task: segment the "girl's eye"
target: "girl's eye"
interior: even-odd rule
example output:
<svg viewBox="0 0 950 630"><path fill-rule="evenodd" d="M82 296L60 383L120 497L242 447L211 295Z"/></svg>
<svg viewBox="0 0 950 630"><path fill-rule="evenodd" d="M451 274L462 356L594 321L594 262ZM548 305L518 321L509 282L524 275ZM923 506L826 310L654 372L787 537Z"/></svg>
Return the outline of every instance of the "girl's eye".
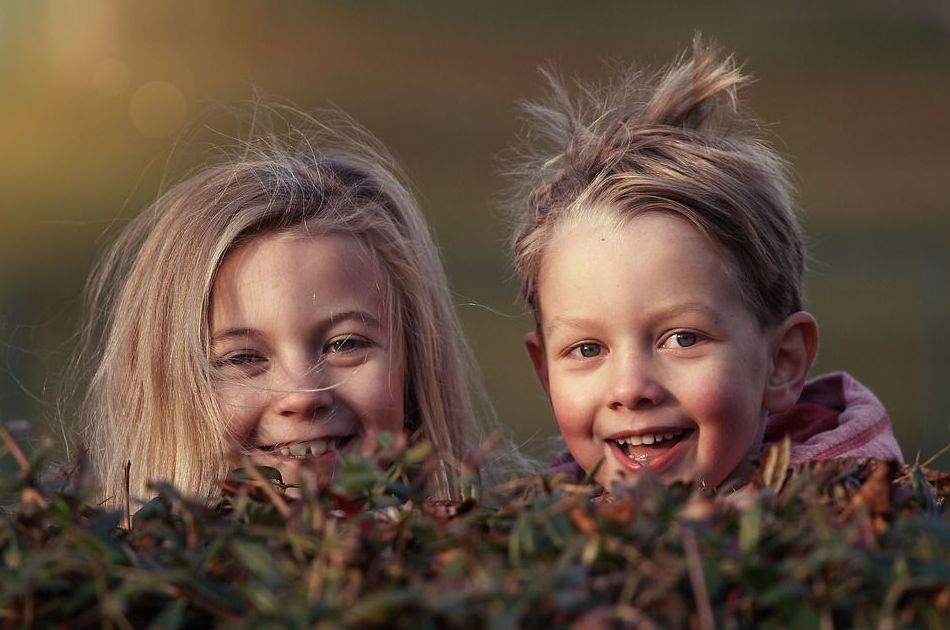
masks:
<svg viewBox="0 0 950 630"><path fill-rule="evenodd" d="M325 348L325 352L332 353L345 353L354 351L368 346L369 342L363 338L352 335L345 335L331 340Z"/></svg>
<svg viewBox="0 0 950 630"><path fill-rule="evenodd" d="M264 357L255 352L236 352L217 358L214 362L216 367L222 368L231 367L235 367L252 366L264 361Z"/></svg>
<svg viewBox="0 0 950 630"><path fill-rule="evenodd" d="M685 331L670 334L660 346L664 348L687 348L696 344L700 339L698 334L696 333Z"/></svg>
<svg viewBox="0 0 950 630"><path fill-rule="evenodd" d="M599 343L585 342L574 347L573 352L575 352L584 358L593 358L599 356L602 352L603 348Z"/></svg>

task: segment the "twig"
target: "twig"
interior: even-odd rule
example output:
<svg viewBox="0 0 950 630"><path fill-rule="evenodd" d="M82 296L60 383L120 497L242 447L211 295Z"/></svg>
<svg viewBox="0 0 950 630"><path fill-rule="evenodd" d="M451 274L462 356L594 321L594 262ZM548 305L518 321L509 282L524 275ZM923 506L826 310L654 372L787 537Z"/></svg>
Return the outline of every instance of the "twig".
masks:
<svg viewBox="0 0 950 630"><path fill-rule="evenodd" d="M8 429L2 424L0 424L0 435L6 447L14 457L24 474L29 473L30 467L29 461L20 448L15 439Z"/></svg>
<svg viewBox="0 0 950 630"><path fill-rule="evenodd" d="M127 459L127 463L124 467L124 508L125 514L124 518L125 524L125 528L127 531L131 531L131 521L130 498L130 475L131 461Z"/></svg>
<svg viewBox="0 0 950 630"><path fill-rule="evenodd" d="M715 624L701 563L698 546L694 532L688 527L683 529L683 544L686 557L688 574L699 614L700 629L705 630L714 630Z"/></svg>
<svg viewBox="0 0 950 630"><path fill-rule="evenodd" d="M262 490L281 515L286 519L291 515L291 510L286 502L275 489L272 483L262 475L257 468L246 455L241 455L241 461L244 468L257 483Z"/></svg>
<svg viewBox="0 0 950 630"><path fill-rule="evenodd" d="M922 464L922 467L928 467L941 456L946 453L950 451L950 443L949 443L939 450Z"/></svg>

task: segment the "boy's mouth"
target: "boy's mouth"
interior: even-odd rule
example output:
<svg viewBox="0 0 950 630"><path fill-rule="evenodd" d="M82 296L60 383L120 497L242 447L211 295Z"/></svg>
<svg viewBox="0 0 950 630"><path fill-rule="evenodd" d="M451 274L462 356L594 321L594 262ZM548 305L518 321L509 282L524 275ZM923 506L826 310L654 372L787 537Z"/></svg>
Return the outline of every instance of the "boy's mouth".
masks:
<svg viewBox="0 0 950 630"><path fill-rule="evenodd" d="M675 451L675 447L694 432L690 429L664 430L625 436L608 440L613 448L614 452L621 458L621 462L629 468L637 468L648 467L659 473L666 465Z"/></svg>

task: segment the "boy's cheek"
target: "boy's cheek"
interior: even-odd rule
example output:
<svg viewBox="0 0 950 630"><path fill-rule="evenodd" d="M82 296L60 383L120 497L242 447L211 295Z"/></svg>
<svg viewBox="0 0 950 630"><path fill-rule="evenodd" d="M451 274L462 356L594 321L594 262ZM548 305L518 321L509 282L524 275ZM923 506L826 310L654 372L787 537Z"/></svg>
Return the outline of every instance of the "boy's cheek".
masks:
<svg viewBox="0 0 950 630"><path fill-rule="evenodd" d="M578 464L586 470L592 466L602 455L602 449L598 447L594 433L594 422L595 410L592 406L590 398L581 392L573 393L554 387L552 382L551 399L552 406L560 432Z"/></svg>
<svg viewBox="0 0 950 630"><path fill-rule="evenodd" d="M565 386L565 384L555 379L551 381L551 387L549 393L553 410L559 426L563 434L588 434L592 432L593 418L593 410L588 395L581 390Z"/></svg>

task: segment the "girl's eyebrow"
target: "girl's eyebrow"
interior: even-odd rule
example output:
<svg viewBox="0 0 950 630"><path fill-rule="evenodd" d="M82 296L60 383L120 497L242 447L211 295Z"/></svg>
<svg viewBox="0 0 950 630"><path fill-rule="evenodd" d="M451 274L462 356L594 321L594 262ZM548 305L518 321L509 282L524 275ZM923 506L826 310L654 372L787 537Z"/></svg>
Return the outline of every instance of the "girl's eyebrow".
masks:
<svg viewBox="0 0 950 630"><path fill-rule="evenodd" d="M355 309L341 312L331 312L328 321L328 325L333 325L347 321L356 321L373 328L382 328L378 318L367 311ZM212 343L219 342L235 338L247 338L259 335L260 331L247 327L236 327L225 329L214 334L211 339Z"/></svg>
<svg viewBox="0 0 950 630"><path fill-rule="evenodd" d="M381 325L377 317L367 311L357 309L348 311L336 312L331 312L329 319L330 324L335 324L344 321L351 320L355 320L372 327L379 328Z"/></svg>
<svg viewBox="0 0 950 630"><path fill-rule="evenodd" d="M254 336L259 332L250 328L230 328L218 332L213 335L211 339L212 343L218 342L233 338L246 338Z"/></svg>

